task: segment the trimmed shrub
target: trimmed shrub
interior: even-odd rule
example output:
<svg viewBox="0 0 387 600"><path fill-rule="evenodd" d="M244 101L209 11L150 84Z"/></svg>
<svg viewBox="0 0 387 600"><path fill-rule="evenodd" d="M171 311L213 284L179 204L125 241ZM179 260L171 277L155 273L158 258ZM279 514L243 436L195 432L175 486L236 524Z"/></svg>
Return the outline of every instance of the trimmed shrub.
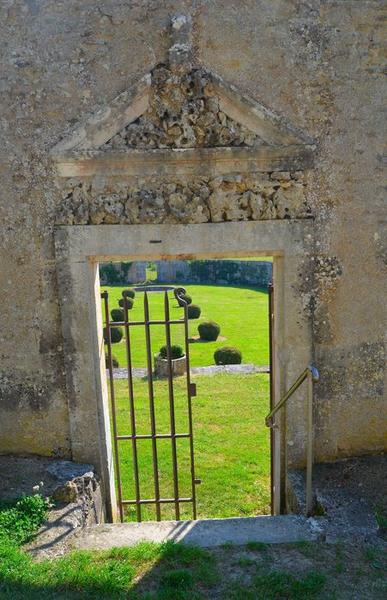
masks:
<svg viewBox="0 0 387 600"><path fill-rule="evenodd" d="M122 328L118 327L111 327L110 329L111 337L111 341L112 343L116 343L120 342L123 336L123 333ZM108 343L108 332L106 326L103 330L103 335L105 343Z"/></svg>
<svg viewBox="0 0 387 600"><path fill-rule="evenodd" d="M216 341L220 333L220 325L213 321L208 321L199 324L198 329L200 339L207 341Z"/></svg>
<svg viewBox="0 0 387 600"><path fill-rule="evenodd" d="M214 353L214 359L216 365L222 365L241 364L242 360L242 354L237 348L233 347L229 347L225 346L226 347L221 347L217 349Z"/></svg>
<svg viewBox="0 0 387 600"><path fill-rule="evenodd" d="M124 310L120 308L116 308L111 310L111 320L114 322L124 321Z"/></svg>
<svg viewBox="0 0 387 600"><path fill-rule="evenodd" d="M134 302L133 298L127 297L127 304L128 310L131 310L133 307ZM124 308L124 298L120 298L118 303L121 308Z"/></svg>
<svg viewBox="0 0 387 600"><path fill-rule="evenodd" d="M198 305L192 304L190 304L187 308L188 319L195 319L199 318L201 313L201 309Z"/></svg>
<svg viewBox="0 0 387 600"><path fill-rule="evenodd" d="M186 302L189 306L192 302L192 298L190 295L186 294L179 296L181 297L177 296L177 300L180 307L184 307ZM183 302L184 300L185 302L185 303Z"/></svg>
<svg viewBox="0 0 387 600"><path fill-rule="evenodd" d="M116 357L112 356L112 362L113 368L119 368L119 363ZM108 361L108 356L106 356L105 359L106 366L107 370L109 368Z"/></svg>
<svg viewBox="0 0 387 600"><path fill-rule="evenodd" d="M184 354L183 348L179 345L171 345L171 358L174 359L183 358ZM160 348L160 357L164 359L167 359L167 346L165 345Z"/></svg>
<svg viewBox="0 0 387 600"><path fill-rule="evenodd" d="M127 289L122 292L123 297L124 295L127 296L129 298L134 299L136 294L134 289L130 288Z"/></svg>

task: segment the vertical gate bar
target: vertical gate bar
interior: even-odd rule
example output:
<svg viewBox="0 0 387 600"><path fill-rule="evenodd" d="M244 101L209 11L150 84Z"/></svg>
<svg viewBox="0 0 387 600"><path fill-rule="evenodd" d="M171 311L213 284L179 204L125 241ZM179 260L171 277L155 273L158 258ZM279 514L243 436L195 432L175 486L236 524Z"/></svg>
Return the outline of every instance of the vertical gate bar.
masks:
<svg viewBox="0 0 387 600"><path fill-rule="evenodd" d="M270 397L270 412L274 407L274 379L273 350L274 335L273 328L273 309L274 289L272 281L268 287L268 314L269 336L269 375ZM275 454L274 449L274 444L275 438L272 426L270 429L270 464L271 498L271 514L274 515L274 458Z"/></svg>
<svg viewBox="0 0 387 600"><path fill-rule="evenodd" d="M191 470L191 478L193 513L193 519L196 520L197 516L195 478L195 465L194 454L193 431L192 403L191 388L190 366L189 351L189 335L188 312L188 306L185 302L184 307L184 328L185 342L186 364L187 395L188 405L189 431L190 448Z"/></svg>
<svg viewBox="0 0 387 600"><path fill-rule="evenodd" d="M104 299L105 319L105 325L107 333L108 363L110 390L112 414L113 433L113 437L115 460L115 465L117 480L118 496L120 520L122 523L123 521L122 486L121 481L120 467L118 449L117 428L116 409L115 396L113 372L111 338L110 320L108 298L108 292L104 291L100 296Z"/></svg>
<svg viewBox="0 0 387 600"><path fill-rule="evenodd" d="M145 291L144 296L144 313L146 342L147 362L148 380L148 390L150 410L151 431L152 437L153 473L154 471L154 483L156 507L156 515L157 521L161 521L160 497L159 482L158 467L157 444L155 436L156 434L156 422L155 415L154 394L152 368L151 346L149 308L148 294Z"/></svg>
<svg viewBox="0 0 387 600"><path fill-rule="evenodd" d="M179 491L177 454L176 439L175 406L174 399L173 376L171 350L171 329L169 321L170 319L169 300L167 291L165 292L164 299L165 326L168 368L168 381L169 397L170 417L171 439L172 452L173 470L174 497L175 499L175 512L176 520L180 520Z"/></svg>
<svg viewBox="0 0 387 600"><path fill-rule="evenodd" d="M310 516L312 512L312 479L313 457L313 378L311 370L308 368L307 385L307 445L306 468L306 512L307 516Z"/></svg>
<svg viewBox="0 0 387 600"><path fill-rule="evenodd" d="M131 348L129 324L128 323L129 319L127 297L123 292L124 304L125 334L126 347L127 363L128 392L129 396L130 417L132 442L133 466L135 485L136 509L137 519L140 523L142 519L141 513L140 494L139 471L138 466L137 443L137 439L133 436L136 436L136 421L134 400L133 379L132 369Z"/></svg>

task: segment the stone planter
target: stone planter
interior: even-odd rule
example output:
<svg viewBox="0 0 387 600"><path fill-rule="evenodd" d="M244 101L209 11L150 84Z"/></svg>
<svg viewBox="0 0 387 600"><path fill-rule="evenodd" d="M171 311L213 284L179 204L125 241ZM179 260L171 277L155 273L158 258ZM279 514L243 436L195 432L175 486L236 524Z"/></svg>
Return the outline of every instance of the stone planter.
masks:
<svg viewBox="0 0 387 600"><path fill-rule="evenodd" d="M168 360L160 357L160 355L154 355L154 363L155 375L160 378L164 378L168 377L169 371L168 364ZM183 375L186 371L186 356L184 355L183 357L176 359L172 359L172 373L173 377Z"/></svg>

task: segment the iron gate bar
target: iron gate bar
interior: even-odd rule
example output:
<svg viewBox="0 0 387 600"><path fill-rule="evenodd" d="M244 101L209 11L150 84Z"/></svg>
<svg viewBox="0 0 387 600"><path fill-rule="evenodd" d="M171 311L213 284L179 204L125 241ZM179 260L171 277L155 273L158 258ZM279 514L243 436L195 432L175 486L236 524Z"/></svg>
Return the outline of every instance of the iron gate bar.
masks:
<svg viewBox="0 0 387 600"><path fill-rule="evenodd" d="M192 386L190 376L189 344L188 310L188 305L183 296L181 299L184 303L184 324L185 342L186 364L186 377L187 389L188 411L190 442L191 473L191 481L193 516L193 520L196 520L197 516L196 501L196 484L201 482L200 480L196 480L195 475L194 449L193 440L193 429L192 406ZM195 394L196 396L196 389Z"/></svg>
<svg viewBox="0 0 387 600"><path fill-rule="evenodd" d="M165 292L164 299L165 327L167 353L168 369L168 387L169 397L170 417L171 439L171 443L173 467L173 480L175 504L175 510L176 520L180 520L180 509L178 500L179 494L178 472L176 438L175 413L172 364L171 349L171 333L169 319L170 321L169 306L169 301L167 292Z"/></svg>
<svg viewBox="0 0 387 600"><path fill-rule="evenodd" d="M140 523L142 519L140 499L140 488L138 462L137 447L137 441L138 437L136 433L136 424L134 398L133 381L130 338L127 294L124 290L122 294L124 301L125 333L128 379L128 386L130 414L131 434L130 438L132 441L133 467L135 484L136 508L137 519ZM117 440L122 439L122 436L117 436Z"/></svg>
<svg viewBox="0 0 387 600"><path fill-rule="evenodd" d="M152 368L151 343L149 321L149 304L147 291L144 294L144 310L145 324L146 346L147 358L148 380L148 390L150 411L150 415L152 438L152 449L153 463L154 481L156 510L156 515L157 521L161 521L161 513L159 500L160 498L158 464L158 459L156 439L154 436L156 435L156 424L154 398L154 394Z"/></svg>
<svg viewBox="0 0 387 600"><path fill-rule="evenodd" d="M273 359L274 353L273 349L274 339L274 287L272 281L268 287L268 310L269 332L269 376L270 398L270 412L274 407L275 398L274 395L274 366ZM275 453L274 449L275 437L273 429L270 427L270 465L271 499L271 514L274 515L274 472L274 459Z"/></svg>
<svg viewBox="0 0 387 600"><path fill-rule="evenodd" d="M104 300L105 316L105 323L107 335L108 357L108 365L110 384L110 388L112 412L113 435L114 441L114 447L115 465L117 476L117 483L120 519L123 523L122 490L121 485L120 465L119 461L117 437L117 431L116 410L113 371L111 341L110 320L108 298L108 292L104 291L101 295Z"/></svg>

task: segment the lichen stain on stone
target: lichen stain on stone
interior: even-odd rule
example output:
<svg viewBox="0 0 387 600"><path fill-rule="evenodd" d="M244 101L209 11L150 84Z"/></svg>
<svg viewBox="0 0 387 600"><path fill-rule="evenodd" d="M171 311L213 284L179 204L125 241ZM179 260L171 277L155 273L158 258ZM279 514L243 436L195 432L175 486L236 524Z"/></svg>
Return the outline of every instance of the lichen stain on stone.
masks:
<svg viewBox="0 0 387 600"><path fill-rule="evenodd" d="M364 343L350 348L338 349L330 353L330 361L321 360L321 375L319 384L316 388L317 397L329 399L335 397L348 401L352 401L354 397L367 398L382 398L384 393L384 342Z"/></svg>

